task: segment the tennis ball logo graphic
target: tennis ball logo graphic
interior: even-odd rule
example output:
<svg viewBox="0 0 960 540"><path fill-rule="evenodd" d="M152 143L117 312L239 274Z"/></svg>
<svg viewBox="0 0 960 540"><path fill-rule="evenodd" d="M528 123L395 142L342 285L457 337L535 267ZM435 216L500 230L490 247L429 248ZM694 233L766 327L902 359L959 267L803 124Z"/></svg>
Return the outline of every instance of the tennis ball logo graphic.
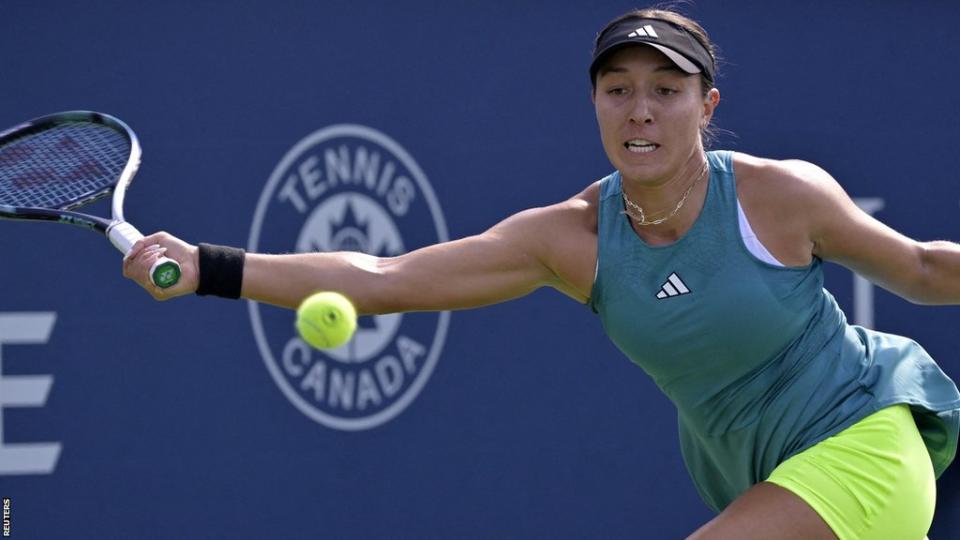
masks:
<svg viewBox="0 0 960 540"><path fill-rule="evenodd" d="M327 349L339 347L348 341L352 337L357 325L357 315L353 304L344 296L335 292L320 292L307 297L297 309L296 327L299 334L305 342L318 349Z"/></svg>

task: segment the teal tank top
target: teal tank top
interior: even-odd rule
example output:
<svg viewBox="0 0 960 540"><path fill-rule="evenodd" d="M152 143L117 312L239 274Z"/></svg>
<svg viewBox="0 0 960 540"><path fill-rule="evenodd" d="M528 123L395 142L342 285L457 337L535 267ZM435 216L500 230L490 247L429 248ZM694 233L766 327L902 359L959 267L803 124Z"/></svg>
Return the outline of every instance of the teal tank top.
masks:
<svg viewBox="0 0 960 540"><path fill-rule="evenodd" d="M849 325L834 298L823 287L822 261L816 258L805 267L778 267L761 261L749 252L740 237L732 151L708 152L710 171L706 201L692 228L674 244L649 246L636 235L623 211L620 173L616 172L602 180L598 213L598 265L589 305L599 315L606 333L627 357L646 371L677 407L680 441L685 463L703 500L718 512L753 485L766 479L779 463L882 408L901 402L910 405L939 477L955 456L960 425L960 395L956 386L918 344L908 339Z"/></svg>

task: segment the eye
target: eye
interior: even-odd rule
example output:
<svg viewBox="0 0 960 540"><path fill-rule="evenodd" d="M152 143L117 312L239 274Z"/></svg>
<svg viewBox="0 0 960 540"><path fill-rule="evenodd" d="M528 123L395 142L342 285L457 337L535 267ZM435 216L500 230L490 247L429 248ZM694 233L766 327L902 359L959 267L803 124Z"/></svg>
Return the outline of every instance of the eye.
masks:
<svg viewBox="0 0 960 540"><path fill-rule="evenodd" d="M627 94L628 89L624 87L613 87L607 90L607 95L618 96L622 96Z"/></svg>
<svg viewBox="0 0 960 540"><path fill-rule="evenodd" d="M677 89L666 87L660 87L656 89L656 94L664 96L669 96L678 93Z"/></svg>

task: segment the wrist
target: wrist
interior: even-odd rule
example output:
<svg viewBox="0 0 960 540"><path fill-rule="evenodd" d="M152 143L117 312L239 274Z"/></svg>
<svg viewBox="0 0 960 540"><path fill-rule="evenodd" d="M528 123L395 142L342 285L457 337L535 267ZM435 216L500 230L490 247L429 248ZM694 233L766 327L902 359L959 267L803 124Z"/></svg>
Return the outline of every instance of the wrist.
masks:
<svg viewBox="0 0 960 540"><path fill-rule="evenodd" d="M211 295L234 299L238 299L241 295L245 257L245 251L241 249L204 243L200 243L197 247L196 254L196 261L198 272L198 281L196 294L200 296Z"/></svg>

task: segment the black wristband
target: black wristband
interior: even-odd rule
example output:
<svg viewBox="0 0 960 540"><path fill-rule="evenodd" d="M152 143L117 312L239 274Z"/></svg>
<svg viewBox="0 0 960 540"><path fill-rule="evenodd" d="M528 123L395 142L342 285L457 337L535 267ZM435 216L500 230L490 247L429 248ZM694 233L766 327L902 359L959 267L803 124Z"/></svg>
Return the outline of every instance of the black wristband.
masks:
<svg viewBox="0 0 960 540"><path fill-rule="evenodd" d="M199 281L196 294L200 296L211 295L234 299L240 298L241 294L245 254L245 250L230 247L202 243L198 244L199 252Z"/></svg>

